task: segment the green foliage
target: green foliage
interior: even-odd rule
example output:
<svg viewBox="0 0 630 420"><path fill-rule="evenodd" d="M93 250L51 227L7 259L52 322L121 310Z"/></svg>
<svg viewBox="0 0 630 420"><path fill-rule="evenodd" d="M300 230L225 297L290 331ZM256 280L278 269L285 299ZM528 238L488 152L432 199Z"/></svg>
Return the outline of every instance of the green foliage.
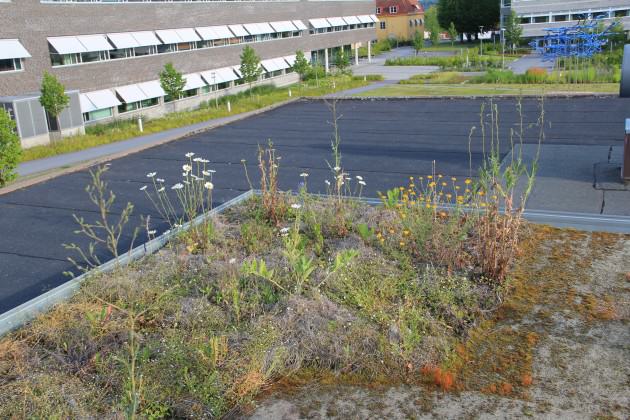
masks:
<svg viewBox="0 0 630 420"><path fill-rule="evenodd" d="M304 53L301 49L296 52L296 58L293 67L294 71L299 75L301 80L305 80L306 77L309 71L311 66L309 62L306 58Z"/></svg>
<svg viewBox="0 0 630 420"><path fill-rule="evenodd" d="M354 80L377 81L382 81L384 80L384 76L380 74L369 74L367 75L356 75L351 78Z"/></svg>
<svg viewBox="0 0 630 420"><path fill-rule="evenodd" d="M356 226L356 230L359 235L363 241L367 243L367 242L371 241L374 236L374 229L369 227L366 223L361 223Z"/></svg>
<svg viewBox="0 0 630 420"><path fill-rule="evenodd" d="M416 30L414 34L413 41L412 40L414 51L415 49L416 56L424 47L424 38L423 34L420 33L420 31Z"/></svg>
<svg viewBox="0 0 630 420"><path fill-rule="evenodd" d="M505 42L513 52L519 43L523 33L523 29L520 24L518 16L514 10L507 17L505 23L504 32Z"/></svg>
<svg viewBox="0 0 630 420"><path fill-rule="evenodd" d="M168 97L169 97L173 100L176 100L180 98L184 88L186 84L186 81L181 73L176 70L173 64L170 62L166 63L163 69L159 74L160 85Z"/></svg>
<svg viewBox="0 0 630 420"><path fill-rule="evenodd" d="M386 38L378 41L372 44L371 50L372 56L376 56L380 54L391 50L396 43L391 40ZM360 47L359 52L359 57L363 58L367 57L367 53L368 51L367 47Z"/></svg>
<svg viewBox="0 0 630 420"><path fill-rule="evenodd" d="M4 108L0 108L0 187L3 187L8 182L18 177L15 172L22 153L20 139L16 132L16 125Z"/></svg>
<svg viewBox="0 0 630 420"><path fill-rule="evenodd" d="M499 21L500 13L500 2L495 0L477 0L473 1L467 0L440 0L438 4L438 19L441 26L449 28L451 21L459 33L473 35L479 33L479 25L487 29L494 28Z"/></svg>
<svg viewBox="0 0 630 420"><path fill-rule="evenodd" d="M470 79L470 83L477 84L580 84L603 83L618 83L620 79L620 72L616 69L596 67L593 65L584 65L583 68L563 71L557 70L551 73L547 73L544 69L533 68L528 70L525 74L515 74L510 70L497 70L491 69L484 75L474 77Z"/></svg>
<svg viewBox="0 0 630 420"><path fill-rule="evenodd" d="M65 93L65 88L63 84L61 84L55 76L45 71L43 76L40 90L41 94L39 101L42 106L52 118L58 118L62 111L68 106L70 98Z"/></svg>
<svg viewBox="0 0 630 420"><path fill-rule="evenodd" d="M241 63L240 66L240 70L243 79L245 83L251 84L259 79L263 71L260 62L260 58L255 51L251 46L248 45L244 47L240 56Z"/></svg>
<svg viewBox="0 0 630 420"><path fill-rule="evenodd" d="M349 70L350 64L350 60L347 54L342 50L336 55L335 65L336 67L338 72L342 74L346 74Z"/></svg>
<svg viewBox="0 0 630 420"><path fill-rule="evenodd" d="M431 6L425 13L425 29L429 32L432 45L438 45L440 38L440 34L442 31L438 18L438 8L435 6Z"/></svg>
<svg viewBox="0 0 630 420"><path fill-rule="evenodd" d="M453 46L459 35L459 34L453 22L450 22L450 24L447 30L449 37L451 40L451 45Z"/></svg>
<svg viewBox="0 0 630 420"><path fill-rule="evenodd" d="M394 209L399 202L400 198L400 191L397 187L386 191L384 195L379 192L380 197L383 204L385 208L390 209Z"/></svg>
<svg viewBox="0 0 630 420"><path fill-rule="evenodd" d="M448 56L426 57L422 56L410 57L401 57L386 60L385 65L390 66L438 66L443 70L464 70L468 71L483 70L502 67L502 60L501 56L489 55L479 55L476 49L468 49L468 54L464 53L453 56Z"/></svg>
<svg viewBox="0 0 630 420"><path fill-rule="evenodd" d="M305 76L304 80L321 80L325 78L327 76L324 67L320 65L313 65L308 68L308 69L305 75Z"/></svg>

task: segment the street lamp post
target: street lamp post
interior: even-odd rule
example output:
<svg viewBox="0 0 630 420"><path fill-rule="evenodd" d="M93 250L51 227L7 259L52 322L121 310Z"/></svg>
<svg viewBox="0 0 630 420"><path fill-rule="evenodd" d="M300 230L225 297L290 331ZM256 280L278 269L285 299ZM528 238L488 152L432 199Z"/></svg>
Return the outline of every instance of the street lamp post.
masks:
<svg viewBox="0 0 630 420"><path fill-rule="evenodd" d="M215 99L215 108L219 109L218 108L218 90L216 84L216 74L217 73L213 72L211 74L213 82L213 90L215 90L215 95L214 93Z"/></svg>
<svg viewBox="0 0 630 420"><path fill-rule="evenodd" d="M505 28L501 28L500 31L501 35L502 55L502 69L505 69Z"/></svg>
<svg viewBox="0 0 630 420"><path fill-rule="evenodd" d="M483 33L483 26L479 26L479 31L480 49L480 54L482 57L483 53L483 41L482 37Z"/></svg>

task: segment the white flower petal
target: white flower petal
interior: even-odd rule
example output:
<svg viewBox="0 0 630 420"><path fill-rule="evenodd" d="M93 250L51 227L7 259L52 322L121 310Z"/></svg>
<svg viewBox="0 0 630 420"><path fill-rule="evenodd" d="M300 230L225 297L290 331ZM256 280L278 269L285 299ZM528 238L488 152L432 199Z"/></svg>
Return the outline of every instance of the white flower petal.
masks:
<svg viewBox="0 0 630 420"><path fill-rule="evenodd" d="M301 207L301 205L296 203L294 204L293 205L292 203L291 208L296 209L300 209Z"/></svg>
<svg viewBox="0 0 630 420"><path fill-rule="evenodd" d="M141 187L140 190L141 191L145 191L147 188L147 186L145 185Z"/></svg>

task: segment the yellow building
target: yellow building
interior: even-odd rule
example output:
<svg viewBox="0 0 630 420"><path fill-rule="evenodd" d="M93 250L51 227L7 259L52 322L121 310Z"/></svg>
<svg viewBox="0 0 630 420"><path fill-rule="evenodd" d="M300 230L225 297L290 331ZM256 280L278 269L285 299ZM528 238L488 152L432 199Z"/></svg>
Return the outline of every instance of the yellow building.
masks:
<svg viewBox="0 0 630 420"><path fill-rule="evenodd" d="M388 39L396 39L402 41L412 40L417 30L423 35L424 33L424 8L415 0L376 0L376 15L380 21L377 25L377 34L378 40Z"/></svg>

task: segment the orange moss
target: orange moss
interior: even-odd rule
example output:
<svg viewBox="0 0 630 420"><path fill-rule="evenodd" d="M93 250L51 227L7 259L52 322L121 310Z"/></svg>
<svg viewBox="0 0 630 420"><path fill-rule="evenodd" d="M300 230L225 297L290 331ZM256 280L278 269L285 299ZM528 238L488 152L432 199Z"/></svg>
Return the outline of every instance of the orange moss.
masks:
<svg viewBox="0 0 630 420"><path fill-rule="evenodd" d="M529 387L533 383L533 379L531 375L529 374L525 374L522 376L521 383L523 387Z"/></svg>

